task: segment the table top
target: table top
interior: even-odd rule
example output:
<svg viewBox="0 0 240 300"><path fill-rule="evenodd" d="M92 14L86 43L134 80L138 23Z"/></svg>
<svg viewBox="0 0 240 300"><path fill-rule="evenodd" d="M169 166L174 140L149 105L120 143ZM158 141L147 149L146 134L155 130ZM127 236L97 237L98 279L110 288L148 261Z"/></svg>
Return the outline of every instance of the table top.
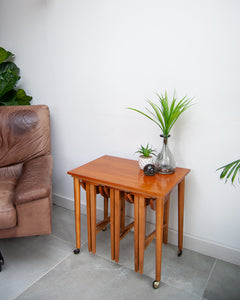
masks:
<svg viewBox="0 0 240 300"><path fill-rule="evenodd" d="M125 191L149 197L165 197L177 184L183 180L183 178L191 171L188 169L180 168L176 168L175 173L166 175L161 174L157 174L153 176L146 176L143 171L139 169L138 161L105 155L101 157L68 172L68 174L91 183L103 185Z"/></svg>

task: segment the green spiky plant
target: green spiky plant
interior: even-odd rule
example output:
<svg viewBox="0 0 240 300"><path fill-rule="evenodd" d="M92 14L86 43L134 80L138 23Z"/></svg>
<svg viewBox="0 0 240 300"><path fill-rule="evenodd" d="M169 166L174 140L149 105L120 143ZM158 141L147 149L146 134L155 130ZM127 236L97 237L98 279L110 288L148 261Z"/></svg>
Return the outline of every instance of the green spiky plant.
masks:
<svg viewBox="0 0 240 300"><path fill-rule="evenodd" d="M8 51L1 47L0 48L0 106L13 105L30 105L30 101L32 100L32 97L27 95L23 89L17 89L15 88L20 78L19 73L20 73L20 69L16 66L16 64L11 61L10 61L14 56L14 54Z"/></svg>
<svg viewBox="0 0 240 300"><path fill-rule="evenodd" d="M191 99L186 97L186 96L178 101L175 91L172 100L170 103L168 95L166 90L164 94L160 94L162 95L157 94L159 102L158 104L153 103L150 99L146 101L151 105L152 111L145 107L147 113L134 108L128 107L128 109L138 112L152 121L161 129L164 136L169 136L171 130L173 126L182 113L186 110L191 106L192 106L192 102L193 98Z"/></svg>
<svg viewBox="0 0 240 300"><path fill-rule="evenodd" d="M139 154L144 156L145 157L149 157L150 155L154 155L155 157L155 153L156 151L150 147L149 148L149 144L148 143L146 147L145 147L142 145L140 145L140 147L136 152L136 153L140 153Z"/></svg>
<svg viewBox="0 0 240 300"><path fill-rule="evenodd" d="M222 170L221 174L220 175L220 179L221 179L225 178L225 182L228 182L226 181L231 180L232 184L233 184L238 173L240 169L240 159L239 159L217 169L218 170Z"/></svg>

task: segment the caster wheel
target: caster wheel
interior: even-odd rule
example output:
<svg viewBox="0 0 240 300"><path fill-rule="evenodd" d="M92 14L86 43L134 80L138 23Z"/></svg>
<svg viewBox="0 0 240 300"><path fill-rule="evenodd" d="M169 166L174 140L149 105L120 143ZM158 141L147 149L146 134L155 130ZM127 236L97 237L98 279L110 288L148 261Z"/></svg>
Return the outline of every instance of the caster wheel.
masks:
<svg viewBox="0 0 240 300"><path fill-rule="evenodd" d="M160 285L160 281L155 281L157 280L153 281L153 285L152 283L154 289L158 289Z"/></svg>
<svg viewBox="0 0 240 300"><path fill-rule="evenodd" d="M75 253L73 254L79 254L80 253L80 249L76 248L76 250L75 248L73 252Z"/></svg>
<svg viewBox="0 0 240 300"><path fill-rule="evenodd" d="M177 256L178 254L178 257L182 256L182 250L179 250Z"/></svg>
<svg viewBox="0 0 240 300"><path fill-rule="evenodd" d="M4 264L4 260L1 253L0 251L0 273L2 269L2 267Z"/></svg>
<svg viewBox="0 0 240 300"><path fill-rule="evenodd" d="M107 229L107 227L105 227L101 230L104 231L108 230Z"/></svg>

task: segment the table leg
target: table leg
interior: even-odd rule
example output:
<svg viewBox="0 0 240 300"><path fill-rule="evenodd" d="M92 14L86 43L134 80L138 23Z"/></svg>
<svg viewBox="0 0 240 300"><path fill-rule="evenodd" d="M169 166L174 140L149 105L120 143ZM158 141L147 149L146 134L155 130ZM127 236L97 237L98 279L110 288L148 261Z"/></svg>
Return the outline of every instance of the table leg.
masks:
<svg viewBox="0 0 240 300"><path fill-rule="evenodd" d="M185 177L178 185L178 247L179 251L178 252L178 256L180 256L182 255L183 243L183 228L184 210L184 201L185 183Z"/></svg>
<svg viewBox="0 0 240 300"><path fill-rule="evenodd" d="M139 212L139 273L141 274L143 273L144 259L145 241L146 222L146 207L145 198L140 196L139 199L139 208L138 206Z"/></svg>
<svg viewBox="0 0 240 300"><path fill-rule="evenodd" d="M166 201L164 205L164 221L163 225L164 223L163 236L163 243L166 244L168 243L168 233L169 217L169 213L170 197L170 193L167 197Z"/></svg>
<svg viewBox="0 0 240 300"><path fill-rule="evenodd" d="M115 261L117 262L119 261L119 257L120 239L120 223L121 205L120 196L120 192L119 190L115 190L114 192L115 196Z"/></svg>
<svg viewBox="0 0 240 300"><path fill-rule="evenodd" d="M104 218L105 220L108 216L108 197L104 197Z"/></svg>
<svg viewBox="0 0 240 300"><path fill-rule="evenodd" d="M104 215L103 219L106 220L108 216L108 197L105 196L104 199ZM102 231L106 231L107 227L105 226L102 230Z"/></svg>
<svg viewBox="0 0 240 300"><path fill-rule="evenodd" d="M88 239L88 249L90 253L92 250L92 244L91 227L91 210L90 193L90 188L89 183L86 183L86 198L87 214L87 223Z"/></svg>
<svg viewBox="0 0 240 300"><path fill-rule="evenodd" d="M91 226L92 244L92 253L95 254L96 252L96 186L94 184L90 184L90 197L91 215Z"/></svg>
<svg viewBox="0 0 240 300"><path fill-rule="evenodd" d="M139 208L138 210L139 202L139 198L138 196L134 196L134 242L135 260L135 272L138 272L139 268L139 214Z"/></svg>
<svg viewBox="0 0 240 300"><path fill-rule="evenodd" d="M157 198L156 201L156 251L155 249L156 255L156 279L153 283L153 286L154 288L158 288L160 283L161 277L161 266L162 248L163 228L163 217L164 199L162 198Z"/></svg>
<svg viewBox="0 0 240 300"><path fill-rule="evenodd" d="M111 259L114 260L115 258L115 200L114 189L110 189L110 215L111 237Z"/></svg>
<svg viewBox="0 0 240 300"><path fill-rule="evenodd" d="M74 196L75 214L75 222L76 240L76 248L74 251L75 254L77 254L80 252L81 244L81 230L80 226L81 222L81 218L80 199L80 183L78 178L76 177L74 177Z"/></svg>
<svg viewBox="0 0 240 300"><path fill-rule="evenodd" d="M120 201L121 201L121 213L120 222L120 226L121 230L123 230L125 226L125 200L123 196Z"/></svg>

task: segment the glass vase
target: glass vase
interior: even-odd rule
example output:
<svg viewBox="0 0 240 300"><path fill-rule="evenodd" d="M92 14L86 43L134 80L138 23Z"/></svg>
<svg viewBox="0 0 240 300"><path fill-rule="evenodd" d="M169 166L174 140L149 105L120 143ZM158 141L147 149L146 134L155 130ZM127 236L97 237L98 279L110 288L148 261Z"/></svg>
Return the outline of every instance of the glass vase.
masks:
<svg viewBox="0 0 240 300"><path fill-rule="evenodd" d="M170 135L166 136L161 134L160 137L164 138L163 139L163 145L161 150L159 154L158 154L155 162L156 172L162 174L170 174L174 173L176 166L175 160L169 148L168 141Z"/></svg>

